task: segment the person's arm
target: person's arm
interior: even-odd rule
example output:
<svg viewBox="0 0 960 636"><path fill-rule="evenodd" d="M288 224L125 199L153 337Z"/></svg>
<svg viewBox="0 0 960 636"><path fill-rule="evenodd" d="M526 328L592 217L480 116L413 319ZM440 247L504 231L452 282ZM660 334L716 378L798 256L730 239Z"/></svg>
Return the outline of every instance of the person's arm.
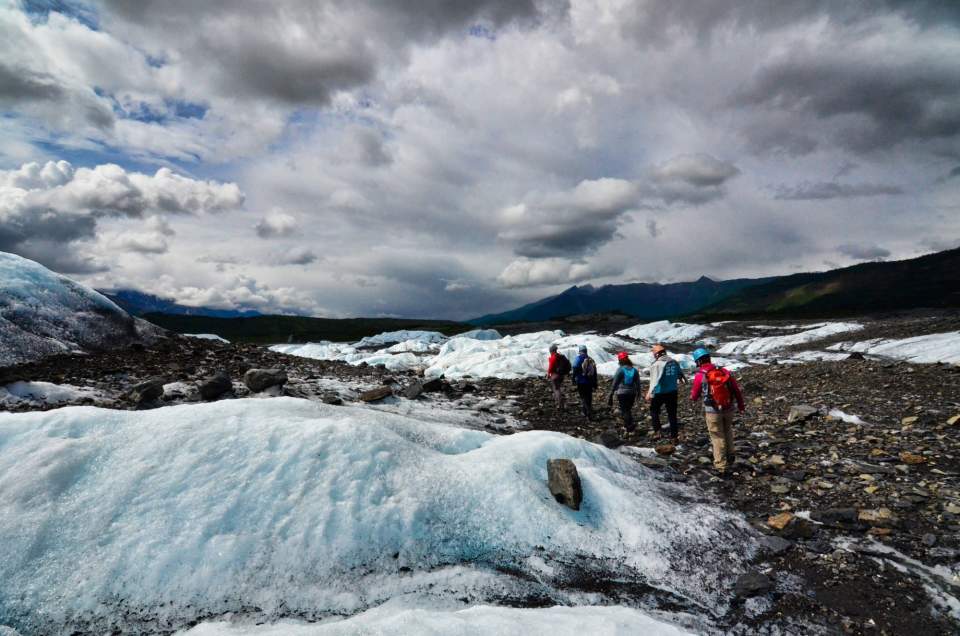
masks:
<svg viewBox="0 0 960 636"><path fill-rule="evenodd" d="M608 396L608 402L612 402L613 396L619 386L622 382L623 376L622 368L618 368L614 375L610 390Z"/></svg>
<svg viewBox="0 0 960 636"><path fill-rule="evenodd" d="M735 378L731 374L730 380L735 396L738 406L738 411L742 413L745 409L745 404L743 395L738 383Z"/></svg>
<svg viewBox="0 0 960 636"><path fill-rule="evenodd" d="M665 365L661 364L658 361L653 363L650 368L650 376L649 387L646 396L646 400L651 400L653 396L654 390L658 384L662 376Z"/></svg>
<svg viewBox="0 0 960 636"><path fill-rule="evenodd" d="M690 401L697 401L700 397L702 381L702 373L697 372L694 377L691 390L690 397Z"/></svg>
<svg viewBox="0 0 960 636"><path fill-rule="evenodd" d="M573 364L572 367L571 379L574 384L576 384L578 379L582 374L582 366L584 359L582 356L578 355Z"/></svg>

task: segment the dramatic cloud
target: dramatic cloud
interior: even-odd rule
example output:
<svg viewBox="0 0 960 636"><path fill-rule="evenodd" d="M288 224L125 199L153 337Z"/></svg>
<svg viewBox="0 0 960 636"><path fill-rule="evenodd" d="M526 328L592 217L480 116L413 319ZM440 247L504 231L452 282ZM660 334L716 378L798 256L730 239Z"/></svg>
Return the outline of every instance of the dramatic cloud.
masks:
<svg viewBox="0 0 960 636"><path fill-rule="evenodd" d="M278 211L275 211L270 214L259 221L254 227L256 232L259 237L264 239L288 236L292 235L297 229L298 223L295 217Z"/></svg>
<svg viewBox="0 0 960 636"><path fill-rule="evenodd" d="M783 200L816 200L893 195L903 194L903 190L897 186L864 183L858 184L848 184L833 182L806 182L793 186L777 186L775 198Z"/></svg>
<svg viewBox="0 0 960 636"><path fill-rule="evenodd" d="M140 288L185 302L334 315L393 315L466 318L509 308L581 282L665 281L771 275L877 258L903 258L951 244L960 234L960 62L960 3L929 0L864 2L728 0L519 0L376 2L346 0L271 2L74 0L0 5L0 248L24 254L99 286Z"/></svg>
<svg viewBox="0 0 960 636"><path fill-rule="evenodd" d="M237 185L191 179L174 173L169 168L161 168L153 175L131 172L112 164L76 169L66 161L44 163L28 163L15 170L0 171L0 250L19 252L49 264L59 263L62 271L81 272L101 269L102 265L92 266L90 258L67 258L61 251L72 249L65 246L76 241L95 239L99 221L113 217L139 219L149 214L156 215L143 222L140 230L115 233L106 242L115 249L145 253L165 253L168 248L167 238L175 234L160 214L192 215L236 209L243 203L243 197ZM85 263L67 268L63 263Z"/></svg>
<svg viewBox="0 0 960 636"><path fill-rule="evenodd" d="M604 267L586 262L573 262L558 258L536 259L520 259L512 262L499 274L497 281L506 288L532 287L573 284L595 278L621 274L622 270L615 267Z"/></svg>

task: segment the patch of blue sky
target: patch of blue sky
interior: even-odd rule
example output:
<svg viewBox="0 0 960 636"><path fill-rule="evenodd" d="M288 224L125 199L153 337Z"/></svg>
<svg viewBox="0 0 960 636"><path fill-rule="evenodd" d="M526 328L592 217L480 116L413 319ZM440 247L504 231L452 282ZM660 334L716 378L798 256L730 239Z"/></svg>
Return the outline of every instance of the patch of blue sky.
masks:
<svg viewBox="0 0 960 636"><path fill-rule="evenodd" d="M99 30L99 17L94 7L88 3L77 0L21 0L20 5L23 11L34 21L46 21L51 13L58 13L75 20L93 30Z"/></svg>
<svg viewBox="0 0 960 636"><path fill-rule="evenodd" d="M468 36L485 39L491 41L496 40L496 32L484 24L474 24L469 27L468 32Z"/></svg>

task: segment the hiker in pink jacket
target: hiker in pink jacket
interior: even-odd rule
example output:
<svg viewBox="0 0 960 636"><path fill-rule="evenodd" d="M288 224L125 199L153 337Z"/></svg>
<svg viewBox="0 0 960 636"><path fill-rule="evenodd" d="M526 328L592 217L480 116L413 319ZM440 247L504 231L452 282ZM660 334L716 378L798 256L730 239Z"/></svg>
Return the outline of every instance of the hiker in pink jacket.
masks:
<svg viewBox="0 0 960 636"><path fill-rule="evenodd" d="M704 405L706 424L711 440L715 468L722 474L726 474L735 459L733 433L734 407L735 401L738 412L743 413L746 408L742 392L735 378L724 369L713 364L708 350L700 347L691 354L698 367L692 386L690 397L692 401L702 401Z"/></svg>

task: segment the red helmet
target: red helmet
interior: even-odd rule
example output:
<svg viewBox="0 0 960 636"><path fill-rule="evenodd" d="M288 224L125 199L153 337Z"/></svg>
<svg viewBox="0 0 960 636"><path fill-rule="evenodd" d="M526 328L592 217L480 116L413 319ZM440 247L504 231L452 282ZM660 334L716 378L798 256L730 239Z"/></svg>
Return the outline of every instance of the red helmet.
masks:
<svg viewBox="0 0 960 636"><path fill-rule="evenodd" d="M620 352L617 354L617 358L619 361L623 361L629 359L628 353L626 352Z"/></svg>

